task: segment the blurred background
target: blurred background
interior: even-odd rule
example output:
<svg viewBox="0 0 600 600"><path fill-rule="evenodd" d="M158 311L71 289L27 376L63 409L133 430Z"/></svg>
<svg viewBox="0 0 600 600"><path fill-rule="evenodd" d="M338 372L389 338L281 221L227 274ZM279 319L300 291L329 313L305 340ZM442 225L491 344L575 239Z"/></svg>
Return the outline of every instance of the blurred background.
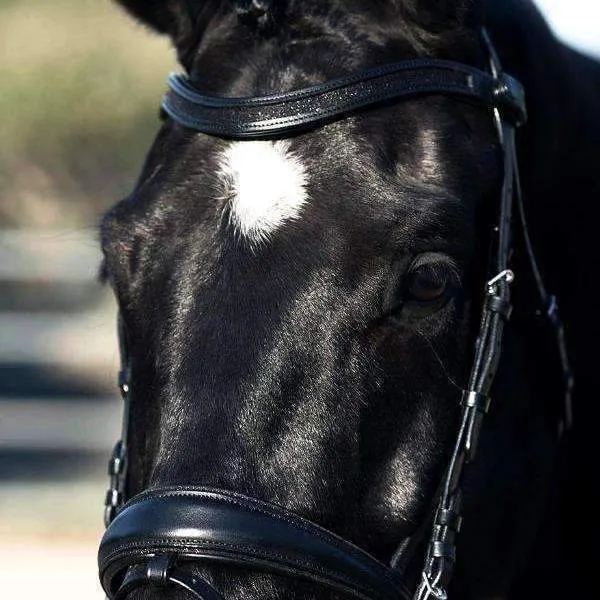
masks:
<svg viewBox="0 0 600 600"><path fill-rule="evenodd" d="M157 127L158 106L167 73L175 67L168 43L139 26L107 0L0 0L0 569L1 597L81 599L103 598L96 576L95 553L102 530L102 508L106 485L106 460L120 429L120 402L115 387L117 366L114 302L110 293L96 282L99 259L96 229L100 214L130 190Z"/></svg>
<svg viewBox="0 0 600 600"><path fill-rule="evenodd" d="M117 363L114 304L110 292L97 283L99 256L96 232L100 214L131 189L157 127L157 109L167 73L175 67L169 44L133 22L107 0L0 0L0 571L3 597L64 599L103 598L96 577L95 553L102 530L102 507L106 484L106 461L120 428L120 403L115 386ZM600 57L600 6L596 0L537 0L557 33L575 47Z"/></svg>

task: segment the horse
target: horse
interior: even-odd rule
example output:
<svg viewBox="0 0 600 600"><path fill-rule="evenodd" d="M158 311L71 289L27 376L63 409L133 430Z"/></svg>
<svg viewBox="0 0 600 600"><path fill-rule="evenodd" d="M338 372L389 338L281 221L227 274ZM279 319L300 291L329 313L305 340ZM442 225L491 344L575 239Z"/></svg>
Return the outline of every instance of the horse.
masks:
<svg viewBox="0 0 600 600"><path fill-rule="evenodd" d="M599 300L589 289L600 264L595 244L600 188L595 152L600 135L600 65L558 42L533 4L526 0L117 0L133 17L171 39L184 74L172 75L161 112L162 124L132 193L102 216L102 277L113 289L118 303L123 361L119 383L125 402L123 433L111 459L105 533L99 552L100 576L110 599L298 600L319 599L507 600L573 597L589 589L580 562L588 551L576 536L594 520L584 509L589 477L592 406Z"/></svg>

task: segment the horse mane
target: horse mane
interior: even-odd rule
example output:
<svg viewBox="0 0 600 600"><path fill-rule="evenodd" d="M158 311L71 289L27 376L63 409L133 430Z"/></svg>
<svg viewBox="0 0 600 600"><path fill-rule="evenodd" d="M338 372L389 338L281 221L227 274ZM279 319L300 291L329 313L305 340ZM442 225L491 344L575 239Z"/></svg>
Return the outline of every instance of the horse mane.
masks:
<svg viewBox="0 0 600 600"><path fill-rule="evenodd" d="M372 6L377 10L387 9L400 15L406 23L422 28L432 34L441 33L453 29L459 29L465 27L474 27L482 22L482 7L484 3L479 0L371 0ZM300 2L292 0L231 0L237 14L241 21L256 28L260 32L265 32L282 16L288 6L297 11L308 8L306 1ZM340 9L348 6L350 2L341 0Z"/></svg>
<svg viewBox="0 0 600 600"><path fill-rule="evenodd" d="M234 11L240 20L264 32L288 12L297 14L314 10L323 12L323 0L250 0L158 0L114 0L132 15L160 33L165 33L175 38L182 29L188 29L203 14L210 13ZM369 10L383 14L399 14L409 24L420 27L431 33L439 33L453 29L472 26L477 23L481 22L484 0L369 0ZM334 0L331 4L331 9L342 11L351 10L357 4L355 0Z"/></svg>

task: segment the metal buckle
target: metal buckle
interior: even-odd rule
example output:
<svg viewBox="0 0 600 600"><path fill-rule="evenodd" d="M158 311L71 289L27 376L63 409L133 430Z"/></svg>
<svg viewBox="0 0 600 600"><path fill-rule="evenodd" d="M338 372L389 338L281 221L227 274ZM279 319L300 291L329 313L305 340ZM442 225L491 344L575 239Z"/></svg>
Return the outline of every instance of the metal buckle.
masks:
<svg viewBox="0 0 600 600"><path fill-rule="evenodd" d="M509 284L513 282L515 278L514 272L509 269L505 269L499 273L494 277L487 282L488 295L495 295L497 292L497 284L502 280Z"/></svg>
<svg viewBox="0 0 600 600"><path fill-rule="evenodd" d="M119 371L118 376L118 386L122 397L124 400L130 390L129 382L130 376L129 369L127 368Z"/></svg>

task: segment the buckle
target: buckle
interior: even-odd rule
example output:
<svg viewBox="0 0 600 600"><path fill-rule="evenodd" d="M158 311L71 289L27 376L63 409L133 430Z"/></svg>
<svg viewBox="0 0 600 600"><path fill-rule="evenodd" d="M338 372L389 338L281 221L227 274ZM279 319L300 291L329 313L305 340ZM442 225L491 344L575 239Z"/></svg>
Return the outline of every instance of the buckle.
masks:
<svg viewBox="0 0 600 600"><path fill-rule="evenodd" d="M504 73L499 73L496 79L496 83L492 92L492 96L493 104L513 123L515 127L519 127L527 122L527 113L524 88L516 79Z"/></svg>
<svg viewBox="0 0 600 600"><path fill-rule="evenodd" d="M513 282L515 278L514 272L509 269L505 269L499 273L487 282L487 289L489 295L495 295L497 292L497 285L500 281L504 281L509 284Z"/></svg>
<svg viewBox="0 0 600 600"><path fill-rule="evenodd" d="M129 379L130 376L129 369L121 369L118 374L118 385L122 398L125 399L130 390Z"/></svg>

